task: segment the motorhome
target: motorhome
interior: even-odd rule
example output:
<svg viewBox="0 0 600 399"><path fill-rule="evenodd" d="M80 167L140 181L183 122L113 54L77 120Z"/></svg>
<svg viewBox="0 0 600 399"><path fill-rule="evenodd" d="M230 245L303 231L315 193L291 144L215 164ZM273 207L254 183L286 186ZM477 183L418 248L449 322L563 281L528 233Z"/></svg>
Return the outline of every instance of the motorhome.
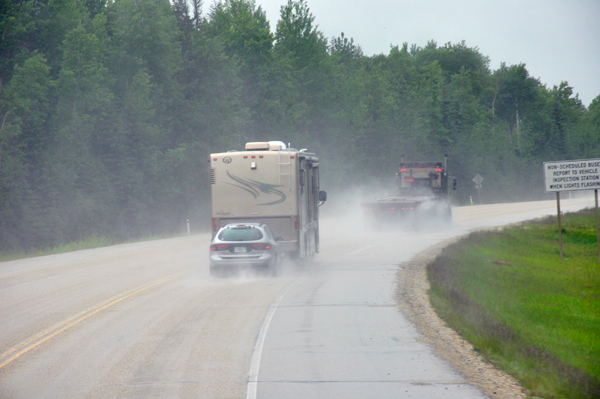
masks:
<svg viewBox="0 0 600 399"><path fill-rule="evenodd" d="M326 200L326 192L320 191L319 168L319 158L305 149L298 150L287 146L281 141L247 143L244 150L210 154L210 172L212 211L212 227L213 237L223 224L239 222L257 222L266 224L274 234L281 249L291 258L305 258L319 252L319 208Z"/></svg>

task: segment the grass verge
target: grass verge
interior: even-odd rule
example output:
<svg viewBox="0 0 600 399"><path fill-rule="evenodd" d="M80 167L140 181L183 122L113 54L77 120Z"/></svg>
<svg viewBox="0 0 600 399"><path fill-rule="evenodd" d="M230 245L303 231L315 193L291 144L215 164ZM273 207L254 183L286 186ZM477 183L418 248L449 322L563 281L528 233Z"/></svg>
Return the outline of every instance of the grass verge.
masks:
<svg viewBox="0 0 600 399"><path fill-rule="evenodd" d="M58 245L54 247L29 250L30 251L12 252L0 252L0 262L5 261L28 258L32 257L56 254L88 249L104 247L108 246L128 243L149 241L161 239L173 238L187 235L183 233L178 234L164 235L154 236L150 236L133 240L126 241L108 237L93 235L85 239L68 243Z"/></svg>
<svg viewBox="0 0 600 399"><path fill-rule="evenodd" d="M433 307L442 319L472 344L474 348L495 365L517 378L532 396L547 398L600 398L600 266L597 262L597 243L594 210L585 210L574 214L566 214L563 221L564 262L559 259L557 218L548 218L501 231L473 233L460 242L445 249L427 269L431 287L430 296Z"/></svg>
<svg viewBox="0 0 600 399"><path fill-rule="evenodd" d="M62 253L86 249L97 248L117 244L116 240L106 237L93 235L85 239L64 244L61 244L54 247L34 249L28 251L10 252L0 252L0 261L5 261L40 256Z"/></svg>

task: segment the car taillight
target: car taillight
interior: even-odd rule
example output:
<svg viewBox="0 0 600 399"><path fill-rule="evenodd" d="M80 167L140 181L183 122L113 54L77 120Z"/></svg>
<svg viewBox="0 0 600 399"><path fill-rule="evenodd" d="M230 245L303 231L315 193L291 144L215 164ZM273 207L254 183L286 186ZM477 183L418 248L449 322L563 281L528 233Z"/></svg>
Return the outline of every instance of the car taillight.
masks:
<svg viewBox="0 0 600 399"><path fill-rule="evenodd" d="M228 249L228 245L224 244L215 244L211 245L211 251L221 251L226 250Z"/></svg>
<svg viewBox="0 0 600 399"><path fill-rule="evenodd" d="M257 243L258 244L253 244L252 246L254 250L270 250L271 248L271 246L267 244Z"/></svg>

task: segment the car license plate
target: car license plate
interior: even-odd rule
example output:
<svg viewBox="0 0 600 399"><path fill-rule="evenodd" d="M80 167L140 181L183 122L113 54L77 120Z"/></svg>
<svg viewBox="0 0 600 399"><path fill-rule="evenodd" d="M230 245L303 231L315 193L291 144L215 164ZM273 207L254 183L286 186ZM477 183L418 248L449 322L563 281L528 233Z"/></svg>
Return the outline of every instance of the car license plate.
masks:
<svg viewBox="0 0 600 399"><path fill-rule="evenodd" d="M245 253L246 251L246 247L244 246L235 246L234 248L234 252L237 253Z"/></svg>

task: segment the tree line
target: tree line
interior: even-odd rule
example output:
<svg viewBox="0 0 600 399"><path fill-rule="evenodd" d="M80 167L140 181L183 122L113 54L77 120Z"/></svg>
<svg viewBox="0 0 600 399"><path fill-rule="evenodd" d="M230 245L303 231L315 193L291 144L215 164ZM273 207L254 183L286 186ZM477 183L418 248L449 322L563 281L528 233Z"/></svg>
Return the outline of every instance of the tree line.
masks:
<svg viewBox="0 0 600 399"><path fill-rule="evenodd" d="M528 73L525 65L502 65L494 71L478 48L459 43L391 46L388 54L365 56L359 44L343 34L327 39L320 30L305 0L289 0L281 9L274 33L263 9L252 0L218 0L204 15L201 0L5 0L0 9L0 251L26 250L84 239L94 234L122 240L181 231L186 219L206 224L209 201L208 154L242 147L246 141L281 140L320 154L322 185L332 196L343 190L390 180L403 153L407 160L442 160L447 153L452 174L459 180L456 203L466 203L475 190L470 181L477 172L485 178L484 198L489 202L537 199L543 196L542 161L600 157L600 95L586 108L566 81L549 89Z"/></svg>

